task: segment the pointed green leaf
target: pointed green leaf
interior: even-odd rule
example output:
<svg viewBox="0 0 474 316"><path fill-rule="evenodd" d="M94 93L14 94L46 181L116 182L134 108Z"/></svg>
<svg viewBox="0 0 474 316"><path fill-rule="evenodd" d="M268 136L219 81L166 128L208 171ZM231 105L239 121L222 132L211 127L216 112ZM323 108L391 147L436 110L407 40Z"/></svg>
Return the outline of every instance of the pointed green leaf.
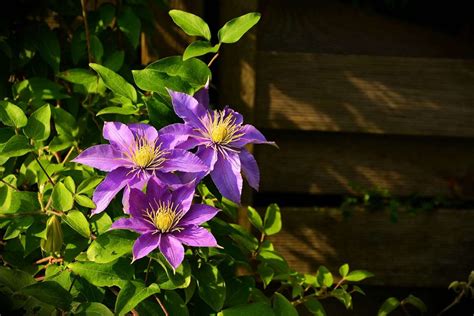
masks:
<svg viewBox="0 0 474 316"><path fill-rule="evenodd" d="M333 283L333 277L330 271L324 266L320 266L317 272L316 278L317 278L318 283L327 287L330 287Z"/></svg>
<svg viewBox="0 0 474 316"><path fill-rule="evenodd" d="M347 263L340 266L339 271L340 275L343 277L344 277L348 274L349 270L349 266Z"/></svg>
<svg viewBox="0 0 474 316"><path fill-rule="evenodd" d="M277 293L274 294L273 303L273 309L275 313L275 316L298 316L298 313L294 306L281 294L277 292Z"/></svg>
<svg viewBox="0 0 474 316"><path fill-rule="evenodd" d="M196 277L198 282L198 291L199 295L203 301L207 303L211 308L217 312L221 310L223 306L225 299L226 294L225 287L225 283L217 267L209 264L205 262L196 273Z"/></svg>
<svg viewBox="0 0 474 316"><path fill-rule="evenodd" d="M262 302L256 302L254 303L246 304L234 306L223 310L216 315L221 316L243 316L241 315L250 316L271 316L275 315L269 304Z"/></svg>
<svg viewBox="0 0 474 316"><path fill-rule="evenodd" d="M273 204L269 205L266 211L264 221L264 231L266 235L273 235L279 232L282 228L281 215L280 209L277 204Z"/></svg>
<svg viewBox="0 0 474 316"><path fill-rule="evenodd" d="M46 104L34 112L32 114L29 118L26 126L23 130L26 136L33 139L38 141L45 140L49 137L50 133L50 126L51 112L50 105Z"/></svg>
<svg viewBox="0 0 474 316"><path fill-rule="evenodd" d="M87 178L82 182L80 183L77 189L77 194L82 194L86 193L91 190L95 188L103 179L103 177L95 176Z"/></svg>
<svg viewBox="0 0 474 316"><path fill-rule="evenodd" d="M144 300L150 296L160 292L160 289L158 285L154 283L147 287L145 287L142 283L135 281L127 282L118 294L115 306L115 313L119 315L125 315L137 306L140 302Z"/></svg>
<svg viewBox="0 0 474 316"><path fill-rule="evenodd" d="M191 36L198 36L203 37L209 41L211 40L211 35L209 27L205 21L200 17L196 15L186 12L179 10L170 10L169 14L175 23L187 34Z"/></svg>
<svg viewBox="0 0 474 316"><path fill-rule="evenodd" d="M261 232L265 231L264 230L263 227L263 223L262 219L260 215L253 207L249 206L247 210L247 213L249 220L253 226L259 230Z"/></svg>
<svg viewBox="0 0 474 316"><path fill-rule="evenodd" d="M114 52L109 56L105 59L103 65L108 68L116 72L119 71L122 66L124 62L124 60L125 54L123 50L119 51Z"/></svg>
<svg viewBox="0 0 474 316"><path fill-rule="evenodd" d="M71 193L75 193L76 189L75 183L72 177L70 176L66 176L68 177L64 178L63 182L66 187Z"/></svg>
<svg viewBox="0 0 474 316"><path fill-rule="evenodd" d="M116 286L123 287L128 280L132 280L134 272L133 271L133 267L130 263L130 259L119 259L115 261L103 264L93 262L81 261L77 261L68 265L68 266L72 271L85 279L90 283L96 286L102 287L107 286L105 287Z"/></svg>
<svg viewBox="0 0 474 316"><path fill-rule="evenodd" d="M209 42L205 41L197 41L193 42L188 46L184 52L183 56L183 60L186 60L190 58L195 57L201 56L210 53L215 53L219 50L220 46L220 44L213 45Z"/></svg>
<svg viewBox="0 0 474 316"><path fill-rule="evenodd" d="M274 275L274 271L269 265L265 264L260 264L257 269L258 274L259 274L261 279L262 279L264 286L265 289L272 280Z"/></svg>
<svg viewBox="0 0 474 316"><path fill-rule="evenodd" d="M72 302L72 297L70 293L57 283L53 281L45 281L36 283L23 288L19 291L22 294L34 297L44 303L50 304L63 310L69 310L70 306Z"/></svg>
<svg viewBox="0 0 474 316"><path fill-rule="evenodd" d="M71 210L66 214L62 215L62 218L65 223L82 236L86 238L90 238L91 233L90 230L89 223L86 217L85 217L83 213L78 210Z"/></svg>
<svg viewBox="0 0 474 316"><path fill-rule="evenodd" d="M134 233L129 231L123 230L112 230L104 233L99 236L94 240L90 246L87 251L87 255L88 259L97 263L108 263L113 261L123 256L131 253L133 244L138 236Z"/></svg>
<svg viewBox="0 0 474 316"><path fill-rule="evenodd" d="M74 315L83 316L112 316L114 315L112 311L104 305L100 303L96 302L84 302L86 303L81 303L77 308L74 313Z"/></svg>
<svg viewBox="0 0 474 316"><path fill-rule="evenodd" d="M96 206L92 199L84 195L76 194L78 195L74 195L74 200L80 205L84 207L92 209L96 208Z"/></svg>
<svg viewBox="0 0 474 316"><path fill-rule="evenodd" d="M122 77L113 71L103 66L98 64L90 63L89 66L97 72L103 80L106 86L113 92L117 95L125 97L131 100L133 103L137 103L137 94L135 88Z"/></svg>
<svg viewBox="0 0 474 316"><path fill-rule="evenodd" d="M321 303L315 298L309 298L311 299L307 300L304 304L310 313L316 316L326 316L326 313Z"/></svg>
<svg viewBox="0 0 474 316"><path fill-rule="evenodd" d="M91 51L93 58L94 61L101 62L103 54L104 54L104 49L102 44L98 36L94 35L93 34L90 38L90 45Z"/></svg>
<svg viewBox="0 0 474 316"><path fill-rule="evenodd" d="M120 107L110 106L112 107L107 107L102 109L96 114L97 116L109 114L129 115L139 112L138 111L135 107L125 107L127 106Z"/></svg>
<svg viewBox="0 0 474 316"><path fill-rule="evenodd" d="M117 20L119 28L125 35L130 42L133 48L137 47L139 42L141 26L141 22L140 20L130 7L125 7L122 11Z"/></svg>
<svg viewBox="0 0 474 316"><path fill-rule="evenodd" d="M6 142L0 154L1 159L2 158L8 158L22 156L29 152L33 151L33 147L29 144L28 140L25 136L19 135L14 135Z"/></svg>
<svg viewBox="0 0 474 316"><path fill-rule="evenodd" d="M377 316L385 316L389 314L396 309L397 309L400 304L400 301L394 297L389 297L391 298L386 299L378 311Z"/></svg>
<svg viewBox="0 0 474 316"><path fill-rule="evenodd" d="M249 30L259 21L261 16L260 13L254 12L249 13L233 19L227 22L218 32L218 38L220 43L235 43Z"/></svg>
<svg viewBox="0 0 474 316"><path fill-rule="evenodd" d="M52 206L55 210L66 211L72 209L73 205L74 202L72 193L68 190L64 184L60 182L57 182L53 189L52 196Z"/></svg>
<svg viewBox="0 0 474 316"><path fill-rule="evenodd" d="M61 55L60 52L60 48L59 41L55 32L45 27L41 27L39 31L38 38L37 47L40 54L47 64L49 64L55 73L59 72L60 60Z"/></svg>
<svg viewBox="0 0 474 316"><path fill-rule="evenodd" d="M363 270L355 270L353 271L352 271L344 278L348 281L356 282L361 281L367 278L375 276L371 272Z"/></svg>
<svg viewBox="0 0 474 316"><path fill-rule="evenodd" d="M425 313L427 312L427 308L425 304L422 300L415 296L411 294L409 296L404 299L403 298L402 304L407 303L412 305L417 308L420 312Z"/></svg>
<svg viewBox="0 0 474 316"><path fill-rule="evenodd" d="M4 125L13 127L20 128L26 125L28 121L26 116L22 109L14 104L10 102L1 100L0 103L0 120Z"/></svg>

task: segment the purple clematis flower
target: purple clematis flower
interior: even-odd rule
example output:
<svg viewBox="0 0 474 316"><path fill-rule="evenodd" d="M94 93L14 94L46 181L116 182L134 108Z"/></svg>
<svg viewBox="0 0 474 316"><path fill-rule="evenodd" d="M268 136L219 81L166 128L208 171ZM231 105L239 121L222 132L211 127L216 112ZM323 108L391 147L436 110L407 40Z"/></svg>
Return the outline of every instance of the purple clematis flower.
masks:
<svg viewBox="0 0 474 316"><path fill-rule="evenodd" d="M241 114L227 107L223 110L210 110L208 106L209 102L207 87L196 93L194 97L180 92L169 91L176 114L184 120L184 124L173 124L161 129L162 133L174 135L180 139L178 147L185 149L198 148L196 154L209 167L209 171L200 173L197 178L199 180L210 172L210 176L222 195L239 204L242 188L242 172L251 187L258 190L260 177L258 166L253 156L244 146L248 144L276 144L267 140L253 125L243 124L243 118Z"/></svg>
<svg viewBox="0 0 474 316"><path fill-rule="evenodd" d="M209 168L195 155L184 150L175 148L176 143L180 140L172 135L160 135L154 127L140 123L126 125L119 122L105 122L103 130L103 137L111 143L93 146L85 150L72 161L87 165L109 173L96 189L93 196L96 207L91 213L96 214L102 212L119 191L125 188L123 198L124 211L128 213L128 196L131 188L142 188L148 179L153 175L159 178L162 182L170 184L182 184L181 180L172 172L176 171L191 172L204 172Z"/></svg>
<svg viewBox="0 0 474 316"><path fill-rule="evenodd" d="M213 235L207 230L199 225L213 218L219 210L211 206L200 204L191 204L195 190L194 183L180 186L173 191L168 187L162 184L155 176L148 181L146 194L137 189L132 188L129 196L130 212L131 217L119 219L112 224L112 229L125 229L134 231L142 235L134 242L133 251L133 260L139 259L154 251L157 247L175 270L184 259L184 249L182 244L198 247L218 247L217 243Z"/></svg>

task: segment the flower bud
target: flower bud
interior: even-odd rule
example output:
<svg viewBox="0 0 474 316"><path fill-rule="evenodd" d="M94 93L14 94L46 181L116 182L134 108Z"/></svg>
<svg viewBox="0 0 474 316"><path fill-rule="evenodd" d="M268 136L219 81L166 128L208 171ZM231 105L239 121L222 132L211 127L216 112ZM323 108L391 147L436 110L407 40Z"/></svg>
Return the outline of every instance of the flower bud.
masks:
<svg viewBox="0 0 474 316"><path fill-rule="evenodd" d="M63 242L63 234L60 221L58 216L54 215L48 218L46 225L46 239L41 239L41 247L43 251L50 253L60 252Z"/></svg>

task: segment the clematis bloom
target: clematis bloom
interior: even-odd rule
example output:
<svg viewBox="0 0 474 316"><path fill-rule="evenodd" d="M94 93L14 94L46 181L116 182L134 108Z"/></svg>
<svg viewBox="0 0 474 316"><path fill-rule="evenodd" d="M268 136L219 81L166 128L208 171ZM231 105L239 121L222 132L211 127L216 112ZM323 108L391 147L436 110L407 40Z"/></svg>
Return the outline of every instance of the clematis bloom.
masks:
<svg viewBox="0 0 474 316"><path fill-rule="evenodd" d="M180 92L169 91L176 114L184 120L184 124L179 123L170 125L162 129L163 134L180 135L181 140L183 135L189 136L185 141L181 141L178 146L184 149L189 149L197 147L196 155L209 167L209 171L200 173L198 179L209 173L216 186L222 195L239 204L240 202L242 187L242 172L251 187L258 190L260 177L258 165L252 154L243 147L248 144L268 144L275 145L275 143L267 141L263 134L250 124L243 124L243 118L241 114L227 107L223 110L210 110L207 88L197 91L194 97Z"/></svg>
<svg viewBox="0 0 474 316"><path fill-rule="evenodd" d="M173 173L174 171L191 172L203 172L207 170L207 166L195 155L184 150L175 148L177 139L172 135L160 135L156 129L150 125L139 123L127 125L117 122L105 122L103 130L103 137L111 143L93 146L85 150L72 161L87 165L103 171L109 172L106 177L95 190L93 197L96 208L91 212L94 214L102 212L119 191L125 188L123 198L124 211L128 213L128 196L131 188L142 188L147 180L152 176L157 176L163 183L181 184L181 180Z"/></svg>
<svg viewBox="0 0 474 316"><path fill-rule="evenodd" d="M146 194L139 190L132 187L129 198L130 213L131 217L119 219L112 224L112 229L125 229L134 231L141 234L133 246L133 256L134 260L140 259L158 248L173 268L177 268L183 260L184 256L183 244L198 247L214 247L218 246L214 236L207 230L199 225L213 218L219 210L211 206L202 204L191 204L195 190L194 183L183 185L171 191L169 186L163 185L155 176L148 181Z"/></svg>

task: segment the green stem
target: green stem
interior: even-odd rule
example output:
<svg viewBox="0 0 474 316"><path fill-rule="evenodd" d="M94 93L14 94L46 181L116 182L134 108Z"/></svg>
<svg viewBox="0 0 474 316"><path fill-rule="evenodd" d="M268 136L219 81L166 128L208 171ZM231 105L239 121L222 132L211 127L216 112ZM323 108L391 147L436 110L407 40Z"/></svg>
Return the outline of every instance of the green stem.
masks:
<svg viewBox="0 0 474 316"><path fill-rule="evenodd" d="M82 13L84 24L86 39L86 43L88 55L88 60L90 64L93 60L91 51L90 36L87 18L87 0L81 0L82 12Z"/></svg>
<svg viewBox="0 0 474 316"><path fill-rule="evenodd" d="M20 191L19 189L15 187L11 184L7 182L2 179L0 179L0 183L1 182L12 189L16 191Z"/></svg>
<svg viewBox="0 0 474 316"><path fill-rule="evenodd" d="M40 162L37 156L35 156L35 160L36 160L40 167L47 177L50 183L54 186L55 184L54 182L45 169Z"/></svg>
<svg viewBox="0 0 474 316"><path fill-rule="evenodd" d="M212 58L208 64L208 66L209 68L218 57L219 56L219 52L217 52Z"/></svg>

